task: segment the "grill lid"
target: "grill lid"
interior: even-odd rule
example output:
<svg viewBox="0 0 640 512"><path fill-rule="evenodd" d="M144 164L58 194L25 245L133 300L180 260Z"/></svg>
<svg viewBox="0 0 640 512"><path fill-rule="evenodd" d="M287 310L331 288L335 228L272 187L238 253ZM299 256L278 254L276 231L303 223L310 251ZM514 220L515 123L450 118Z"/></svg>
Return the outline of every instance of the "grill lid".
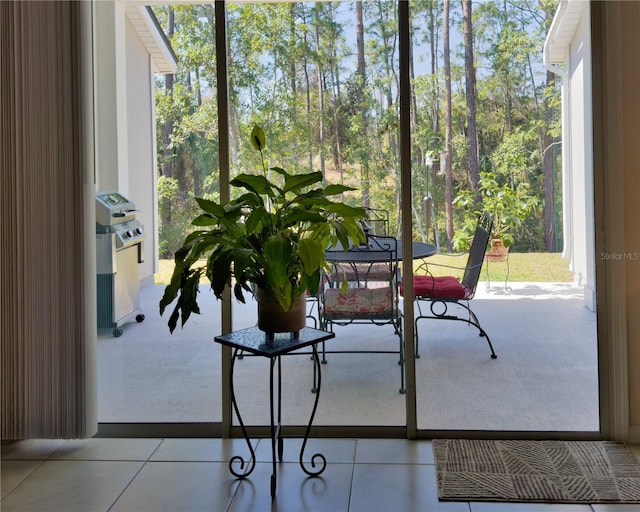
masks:
<svg viewBox="0 0 640 512"><path fill-rule="evenodd" d="M101 226L112 226L125 223L134 220L136 211L134 203L129 200L121 194L117 192L106 192L97 194L96 201L96 223Z"/></svg>

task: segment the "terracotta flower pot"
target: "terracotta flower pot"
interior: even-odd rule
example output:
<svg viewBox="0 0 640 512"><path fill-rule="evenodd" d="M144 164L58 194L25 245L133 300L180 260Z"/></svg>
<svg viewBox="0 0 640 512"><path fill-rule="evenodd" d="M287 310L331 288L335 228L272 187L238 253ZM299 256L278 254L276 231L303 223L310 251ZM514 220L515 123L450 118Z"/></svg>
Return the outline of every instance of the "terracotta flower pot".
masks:
<svg viewBox="0 0 640 512"><path fill-rule="evenodd" d="M509 248L504 245L501 239L492 239L490 249L486 255L486 260L490 262L501 262L506 260L508 253Z"/></svg>
<svg viewBox="0 0 640 512"><path fill-rule="evenodd" d="M299 297L288 311L284 311L276 299L270 294L263 289L257 288L256 298L258 303L258 328L269 334L278 333L291 332L296 335L306 324L306 297L304 294Z"/></svg>

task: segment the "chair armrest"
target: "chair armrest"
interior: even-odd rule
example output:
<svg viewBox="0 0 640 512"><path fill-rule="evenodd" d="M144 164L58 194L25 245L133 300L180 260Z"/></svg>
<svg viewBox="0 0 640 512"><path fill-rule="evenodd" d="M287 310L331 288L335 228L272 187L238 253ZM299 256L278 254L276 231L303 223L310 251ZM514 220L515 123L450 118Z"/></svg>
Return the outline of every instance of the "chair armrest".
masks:
<svg viewBox="0 0 640 512"><path fill-rule="evenodd" d="M462 257L468 258L468 253L458 253L454 254L450 253L438 253L437 257L444 257L449 260L445 263L441 262L433 262L434 256L423 259L419 266L415 269L414 273L417 274L421 271L430 275L431 273L429 269L431 267L464 271L466 269L465 265L468 261L458 261Z"/></svg>
<svg viewBox="0 0 640 512"><path fill-rule="evenodd" d="M459 253L453 254L447 253L443 253L438 256L444 256L448 259L450 259L452 264L425 260L414 270L414 275L427 275L432 277L446 275L453 275L461 280L465 272L482 267L482 262L478 264L470 266L468 260L455 262L454 260L464 257L468 258L469 253ZM438 269L442 269L442 271L438 271Z"/></svg>

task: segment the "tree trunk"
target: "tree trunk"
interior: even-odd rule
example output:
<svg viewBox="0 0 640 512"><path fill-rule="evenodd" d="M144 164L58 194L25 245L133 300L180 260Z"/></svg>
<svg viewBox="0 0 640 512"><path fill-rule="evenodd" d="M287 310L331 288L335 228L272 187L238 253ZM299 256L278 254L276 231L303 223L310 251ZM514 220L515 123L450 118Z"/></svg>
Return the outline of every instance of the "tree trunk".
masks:
<svg viewBox="0 0 640 512"><path fill-rule="evenodd" d="M478 141L476 111L476 77L474 61L473 42L472 11L472 4L471 0L462 0L462 6L464 26L465 68L466 100L467 108L467 136L469 167L469 175L471 188L474 192L478 189L479 179L479 162Z"/></svg>
<svg viewBox="0 0 640 512"><path fill-rule="evenodd" d="M390 34L387 30L387 6L382 2L378 2L378 9L380 28L380 34L382 41L383 54L385 74L385 83L384 92L386 100L387 111L392 112L394 105L394 100L392 87L394 83L398 84L394 69L393 60L395 44L394 38L395 32ZM397 148L396 131L388 128L388 141L390 157L393 158L397 155Z"/></svg>
<svg viewBox="0 0 640 512"><path fill-rule="evenodd" d="M355 5L356 23L357 61L357 66L356 75L360 81L360 86L358 92L358 103L361 107L361 136L363 141L368 140L367 115L363 92L366 84L366 73L364 35L363 8L362 1L357 1ZM367 157L362 161L361 174L362 207L370 207L369 166Z"/></svg>
<svg viewBox="0 0 640 512"><path fill-rule="evenodd" d="M202 170L194 165L193 168L193 191L196 196L201 196L203 193L202 174ZM201 92L202 88L200 73L200 69L197 65L195 68L195 88L196 102L198 109L202 106L202 96Z"/></svg>
<svg viewBox="0 0 640 512"><path fill-rule="evenodd" d="M331 84L330 95L332 123L333 123L333 140L332 138L334 166L340 177L340 183L343 183L344 173L342 157L342 148L340 132L340 125L338 113L339 99L339 74L338 57L336 53L336 44L337 36L336 31L333 29L328 32L328 73ZM328 22L333 25L336 22L335 17L334 5L330 2L327 7Z"/></svg>
<svg viewBox="0 0 640 512"><path fill-rule="evenodd" d="M431 105L431 120L433 133L436 134L440 133L440 94L438 66L438 54L436 32L436 10L437 2L431 2L429 6L429 23L430 47L431 73L435 80L434 89ZM432 183L435 189L436 182L441 163L439 158L435 158L432 167Z"/></svg>
<svg viewBox="0 0 640 512"><path fill-rule="evenodd" d="M443 25L443 36L444 42L443 46L444 58L445 90L445 148L444 152L445 194L445 216L448 251L452 250L452 242L454 234L453 217L453 194L452 171L451 156L452 134L452 101L451 78L450 39L449 29L450 22L449 18L450 12L450 0L444 0Z"/></svg>
<svg viewBox="0 0 640 512"><path fill-rule="evenodd" d="M543 144L544 148L543 157L544 191L544 236L545 250L548 252L556 252L555 209L555 180L553 150L552 145L553 141L548 129L544 130ZM553 118L552 110L545 101L545 127L550 126ZM547 71L547 88L552 88L556 77L551 71Z"/></svg>
<svg viewBox="0 0 640 512"><path fill-rule="evenodd" d="M289 65L290 81L290 85L291 93L293 100L293 114L296 115L296 107L297 103L296 98L297 94L296 71L296 60L292 58ZM290 30L290 42L292 46L295 44L296 32L297 34L295 23L295 12L296 4L292 2L290 5L290 17L291 21Z"/></svg>
<svg viewBox="0 0 640 512"><path fill-rule="evenodd" d="M556 252L557 248L556 240L555 219L555 179L553 149L553 139L550 133L550 128L553 118L553 111L549 103L547 95L545 95L544 108L544 117L545 121L543 129L544 133L542 138L543 142L542 146L544 185L544 205L543 209L544 227L544 236L545 250L548 252ZM552 90L555 85L555 75L551 71L547 71L546 76L546 91ZM545 9L545 22L547 27L550 27L554 15L551 9Z"/></svg>
<svg viewBox="0 0 640 512"><path fill-rule="evenodd" d="M171 135L173 131L173 120L169 114L164 124L163 131L163 142L164 146L163 155L162 175L169 178L173 177L173 164L171 144ZM171 222L171 202L169 198L164 198L163 203L160 209L163 212L162 217L162 226L168 226ZM173 36L175 28L174 21L174 8L168 7L167 30L167 35L170 39ZM165 77L165 87L166 91L169 96L173 96L174 78L174 74L167 74Z"/></svg>
<svg viewBox="0 0 640 512"><path fill-rule="evenodd" d="M317 69L319 104L319 143L320 171L322 172L322 176L326 178L324 147L325 137L325 124L324 120L325 116L325 104L324 91L325 87L324 82L324 74L320 59L320 25L321 21L320 16L320 9L319 4L316 4L315 36L316 50L318 56Z"/></svg>
<svg viewBox="0 0 640 512"><path fill-rule="evenodd" d="M334 133L334 158L336 170L338 171L340 178L340 183L343 183L344 172L342 160L342 151L341 142L340 125L338 115L338 105L339 99L337 95L337 88L335 84L332 89L331 99L332 105L331 105L333 117ZM331 77L334 84L336 83L337 77L336 71L332 64Z"/></svg>
<svg viewBox="0 0 640 512"><path fill-rule="evenodd" d="M303 70L305 78L306 104L307 133L309 137L309 151L308 155L309 165L309 169L313 168L313 153L311 131L311 98L310 93L311 87L309 71L309 61L307 56L310 52L307 34L307 31L304 31L304 42L305 56L303 62ZM306 26L307 20L306 11L303 6L302 10L304 18L303 22Z"/></svg>
<svg viewBox="0 0 640 512"><path fill-rule="evenodd" d="M413 34L410 40L409 50L410 72L410 96L411 110L410 114L411 124L411 130L414 134L416 132L419 125L419 118L418 113L417 100L415 90L415 67L414 62L413 39Z"/></svg>

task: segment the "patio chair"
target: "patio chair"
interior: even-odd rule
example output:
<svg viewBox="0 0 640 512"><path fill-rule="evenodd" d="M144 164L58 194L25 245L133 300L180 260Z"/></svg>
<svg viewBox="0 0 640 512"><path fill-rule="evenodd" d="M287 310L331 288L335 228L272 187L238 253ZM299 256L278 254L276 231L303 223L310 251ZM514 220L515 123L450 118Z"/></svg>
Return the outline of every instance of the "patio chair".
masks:
<svg viewBox="0 0 640 512"><path fill-rule="evenodd" d="M484 214L479 217L465 267L458 267L429 263L427 267L438 266L465 271L461 281L455 276L439 276L435 277L429 273L422 275L413 275L414 293L418 314L415 319L415 345L416 357L419 357L419 335L418 322L423 319L432 319L462 321L474 326L478 329L480 336L486 338L491 352L491 359L497 357L488 334L481 326L478 318L471 308L470 302L474 297L492 227L492 220L490 215ZM466 314L460 317L454 307L461 307ZM423 313L423 308L424 303L428 303L430 313Z"/></svg>
<svg viewBox="0 0 640 512"><path fill-rule="evenodd" d="M367 207L365 209L367 216L363 222L363 226L366 233L369 234L381 236L389 236L389 212L386 210Z"/></svg>
<svg viewBox="0 0 640 512"><path fill-rule="evenodd" d="M385 237L389 235L389 214L387 210L367 207L365 209L367 217L362 220L362 225L365 236L380 236ZM385 280L384 276L387 272L387 265L384 263L364 263L350 262L350 264L342 266L341 270L346 276L348 281L358 281L358 275L366 276L369 280L373 277L373 273L376 272L383 275L381 280Z"/></svg>
<svg viewBox="0 0 640 512"><path fill-rule="evenodd" d="M327 275L326 286L321 290L319 308L320 328L332 332L335 325L343 326L355 324L370 323L377 325L391 325L399 339L399 347L397 351L387 350L356 350L328 351L322 346L322 362L326 364L326 354L333 353L398 353L401 370L401 393L405 393L404 370L404 344L402 332L402 315L399 305L398 280L399 274L397 252L397 241L394 237L384 236L368 235L366 245L354 247L345 253L345 261L332 262L332 271Z"/></svg>

